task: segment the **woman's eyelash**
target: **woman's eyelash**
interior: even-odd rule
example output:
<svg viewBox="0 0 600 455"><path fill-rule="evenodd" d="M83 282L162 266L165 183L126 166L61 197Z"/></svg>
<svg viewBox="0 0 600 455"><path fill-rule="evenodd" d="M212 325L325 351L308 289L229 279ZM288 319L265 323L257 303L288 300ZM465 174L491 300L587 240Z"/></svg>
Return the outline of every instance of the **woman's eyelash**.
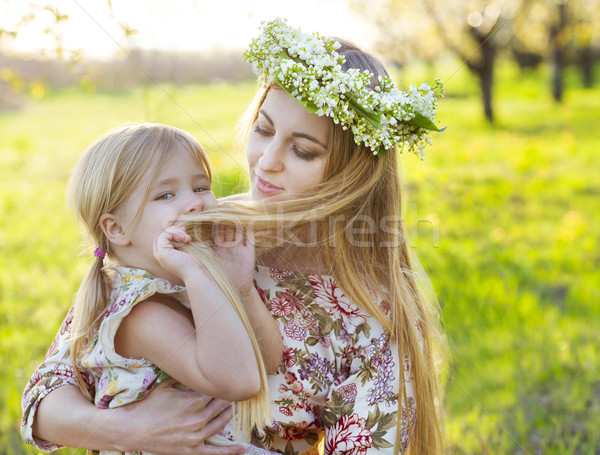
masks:
<svg viewBox="0 0 600 455"><path fill-rule="evenodd" d="M257 125L254 127L254 131L259 134L265 136L266 136L270 134L269 132L261 128L261 127Z"/></svg>
<svg viewBox="0 0 600 455"><path fill-rule="evenodd" d="M302 151L299 149L294 145L292 148L294 152L298 157L299 158L303 160L309 161L315 158L315 155L311 153L307 153Z"/></svg>
<svg viewBox="0 0 600 455"><path fill-rule="evenodd" d="M296 155L299 158L306 161L309 161L315 158L315 154L303 152L295 145L291 147L293 151ZM259 125L255 125L254 127L254 131L259 134L263 136L268 136L271 134L269 131L262 129Z"/></svg>

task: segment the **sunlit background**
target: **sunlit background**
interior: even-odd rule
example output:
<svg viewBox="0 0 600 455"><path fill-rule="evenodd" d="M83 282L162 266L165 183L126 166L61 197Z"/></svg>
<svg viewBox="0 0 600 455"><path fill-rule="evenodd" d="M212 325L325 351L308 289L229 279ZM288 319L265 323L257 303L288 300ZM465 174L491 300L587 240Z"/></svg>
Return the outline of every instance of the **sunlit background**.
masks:
<svg viewBox="0 0 600 455"><path fill-rule="evenodd" d="M123 122L148 121L173 124L194 134L207 149L219 177L213 186L217 196L245 190L247 182L243 143L236 143L236 122L254 95L256 80L240 54L263 21L282 16L305 30L347 38L382 57L401 88L440 76L448 94L440 103L438 119L445 132L434 136L425 162L403 155L406 224L412 246L430 277L438 297L450 353L443 375L446 444L448 454L600 454L600 169L597 156L600 149L600 0L306 0L302 1L0 0L0 359L0 455L37 453L19 440L20 397L27 380L46 352L89 263L90 252L64 196L71 168L87 145L105 130Z"/></svg>
<svg viewBox="0 0 600 455"><path fill-rule="evenodd" d="M242 49L257 31L261 21L277 17L288 18L305 30L348 37L354 36L363 42L369 38L368 23L343 0L304 0L300 8L295 2L271 0L237 1L228 0L215 2L182 0L168 1L153 0L113 1L63 0L51 2L52 7L56 12L69 17L59 26L64 48L71 51L81 50L91 57L109 57L119 53L125 47L173 51L206 51L216 49ZM56 17L46 8L49 2L39 1L5 2L3 9L3 27L15 27L33 8L39 11L19 33L15 39L4 44L12 51L25 52L38 55L42 49L49 53L55 52L56 38L46 31L55 26ZM127 37L127 30L136 31Z"/></svg>

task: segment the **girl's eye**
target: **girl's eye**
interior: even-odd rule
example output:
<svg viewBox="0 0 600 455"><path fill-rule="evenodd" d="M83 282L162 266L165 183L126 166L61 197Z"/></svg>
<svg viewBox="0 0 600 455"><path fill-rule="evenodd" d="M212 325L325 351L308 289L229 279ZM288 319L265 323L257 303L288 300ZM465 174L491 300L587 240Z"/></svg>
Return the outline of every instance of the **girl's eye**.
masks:
<svg viewBox="0 0 600 455"><path fill-rule="evenodd" d="M199 193L207 191L210 191L210 188L204 187L198 187L194 189L194 192Z"/></svg>
<svg viewBox="0 0 600 455"><path fill-rule="evenodd" d="M168 193L163 193L157 197L157 200L165 200L173 198L175 196L174 193L166 192Z"/></svg>
<svg viewBox="0 0 600 455"><path fill-rule="evenodd" d="M316 155L314 154L305 152L301 150L294 145L293 145L292 149L293 149L294 154L299 158L306 161L310 161L314 159Z"/></svg>
<svg viewBox="0 0 600 455"><path fill-rule="evenodd" d="M258 125L257 124L254 128L254 132L255 132L263 136L268 136L272 134L268 131L264 129L263 129Z"/></svg>

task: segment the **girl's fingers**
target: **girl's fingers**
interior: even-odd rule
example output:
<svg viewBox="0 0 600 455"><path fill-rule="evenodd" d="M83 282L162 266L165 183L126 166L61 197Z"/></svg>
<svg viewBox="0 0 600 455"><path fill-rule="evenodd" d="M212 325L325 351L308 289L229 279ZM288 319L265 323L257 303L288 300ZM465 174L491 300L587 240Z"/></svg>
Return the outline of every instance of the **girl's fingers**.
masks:
<svg viewBox="0 0 600 455"><path fill-rule="evenodd" d="M154 249L153 249L155 257L161 257L165 254L168 254L178 247L191 242L191 237L186 233L184 228L180 226L171 226L158 234L155 240Z"/></svg>
<svg viewBox="0 0 600 455"><path fill-rule="evenodd" d="M165 238L171 242L186 243L191 242L191 235L187 234L184 227L180 226L169 226L163 233Z"/></svg>

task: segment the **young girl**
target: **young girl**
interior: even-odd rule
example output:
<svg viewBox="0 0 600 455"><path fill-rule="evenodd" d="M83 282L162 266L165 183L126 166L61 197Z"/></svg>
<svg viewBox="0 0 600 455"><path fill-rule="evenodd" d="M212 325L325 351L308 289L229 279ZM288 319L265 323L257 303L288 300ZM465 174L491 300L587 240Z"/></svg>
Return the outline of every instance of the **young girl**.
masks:
<svg viewBox="0 0 600 455"><path fill-rule="evenodd" d="M96 247L93 262L77 294L71 330L71 358L75 379L83 392L101 408L118 407L141 399L163 380L171 376L188 388L238 404L239 421L246 434L253 425L263 426L270 415L263 354L271 369L275 369L281 356L281 338L276 324L266 309L253 285L254 249L251 232L222 227L215 231L213 245L189 245L186 252L182 246L191 242L190 236L177 224L218 203L211 189L211 172L208 158L199 143L188 134L176 128L157 124L139 124L118 128L107 133L87 150L75 169L70 186L70 199ZM221 445L229 441L216 437L214 442ZM251 323L261 336L256 340ZM52 347L48 355L57 357ZM96 396L89 396L90 385Z"/></svg>

